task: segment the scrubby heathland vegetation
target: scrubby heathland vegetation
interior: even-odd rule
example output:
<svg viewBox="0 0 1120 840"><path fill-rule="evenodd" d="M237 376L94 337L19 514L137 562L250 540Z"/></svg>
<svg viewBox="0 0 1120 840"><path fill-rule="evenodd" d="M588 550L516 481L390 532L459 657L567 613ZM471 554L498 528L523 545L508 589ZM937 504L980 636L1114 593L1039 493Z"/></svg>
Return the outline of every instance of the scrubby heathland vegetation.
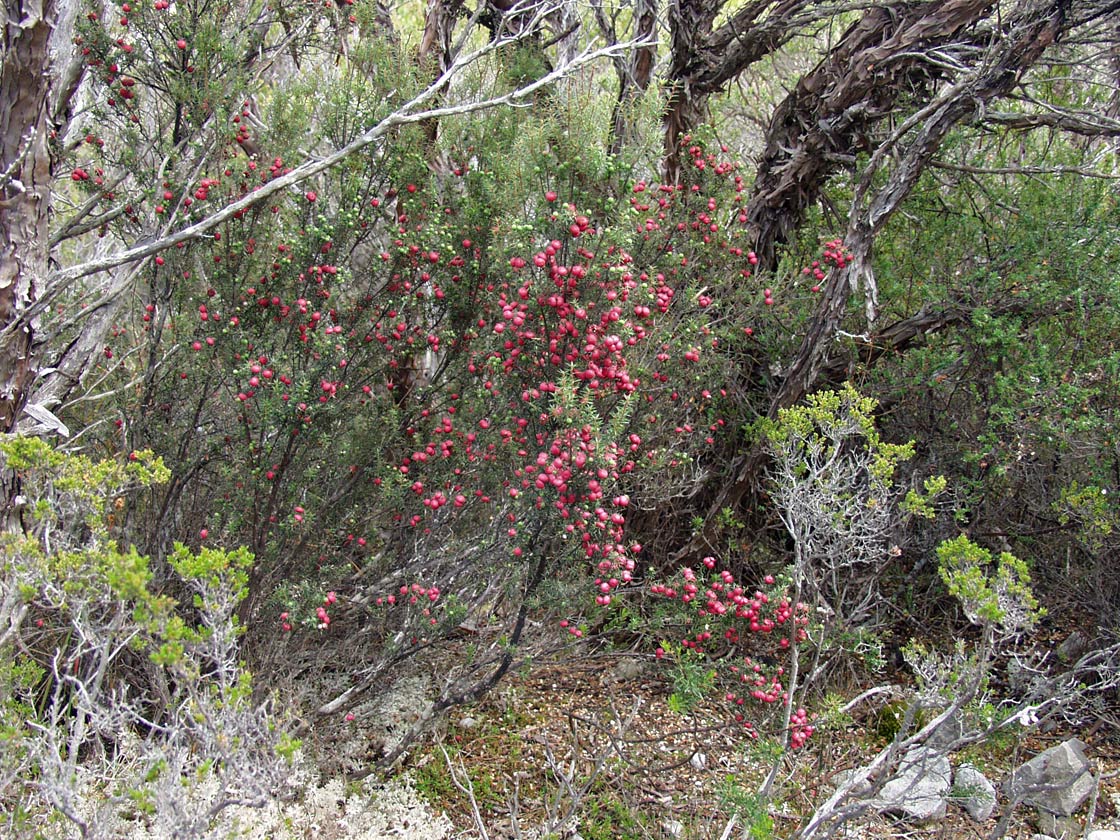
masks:
<svg viewBox="0 0 1120 840"><path fill-rule="evenodd" d="M789 773L835 713L889 698L894 722L867 775L875 779L952 720L942 754L1042 727L1113 727L1120 610L1120 7L1102 0L893 0L871 3L682 0L339 2L6 0L0 73L0 829L5 836L119 836L121 828L171 837L228 836L228 814L298 796L295 779L325 759L317 733L416 672L438 674L405 726L370 749L360 774L392 773L452 710L477 702L536 657L573 661L605 646L638 654L668 682L675 712L713 704L730 724L715 736L753 749L759 777L728 809L727 835L819 837L859 814L854 781L777 827ZM588 792L569 778L541 826L559 834L574 824Z"/></svg>

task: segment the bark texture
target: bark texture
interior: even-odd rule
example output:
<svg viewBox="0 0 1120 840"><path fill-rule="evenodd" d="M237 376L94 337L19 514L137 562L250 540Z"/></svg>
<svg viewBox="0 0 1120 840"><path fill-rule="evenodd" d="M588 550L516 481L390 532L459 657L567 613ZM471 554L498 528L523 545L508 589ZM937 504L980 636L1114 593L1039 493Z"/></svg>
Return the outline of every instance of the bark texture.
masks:
<svg viewBox="0 0 1120 840"><path fill-rule="evenodd" d="M778 50L807 26L820 22L836 12L836 5L815 0L750 0L718 27L714 24L724 10L723 0L675 0L669 4L670 56L667 72L668 106L664 122L664 174L667 182L677 182L681 170L680 139L694 129L705 116L709 97L725 90L731 82L753 65ZM871 6L892 7L893 2Z"/></svg>
<svg viewBox="0 0 1120 840"><path fill-rule="evenodd" d="M774 401L773 411L796 403L812 388L829 354L835 334L845 314L850 292L862 285L866 291L868 322L873 321L876 302L874 282L870 267L872 246L877 235L912 190L951 130L990 101L1009 93L1021 76L1062 34L1070 4L1069 0L1024 5L1005 27L980 34L983 60L957 78L897 130L892 138L880 145L865 168L856 189L845 243L853 258L842 270L832 273L794 361ZM963 15L983 12L984 3L948 3ZM873 187L889 155L895 159L881 187Z"/></svg>
<svg viewBox="0 0 1120 840"><path fill-rule="evenodd" d="M949 0L869 13L847 32L836 49L800 82L774 114L769 141L748 212L756 234L762 264L776 264L775 248L796 230L810 204L817 199L844 149L857 148L862 135L898 108L906 105L905 117L893 113L894 131L876 142L856 182L844 241L851 261L829 275L799 347L770 399L770 417L806 397L825 375L847 367L838 356L835 336L850 312L852 292L864 289L868 330L863 346L902 349L923 333L960 320L963 314L953 304L936 313L927 309L878 333L873 326L878 300L870 261L875 238L908 196L952 129L986 111L988 104L1010 94L1023 76L1068 29L1072 0L1021 3L1001 20L990 20L990 4L974 0ZM746 496L759 493L767 457L757 445L739 456L730 480L716 491L705 522L717 522L720 509L739 506ZM705 527L677 556L705 551L712 537Z"/></svg>
<svg viewBox="0 0 1120 840"><path fill-rule="evenodd" d="M836 47L810 72L802 77L774 112L747 213L761 267L776 268L778 247L789 242L807 211L819 198L827 180L844 165L854 162L856 153L872 151L871 133L875 126L901 109L909 110L912 103L928 100L936 84L943 79L944 69L928 59L932 51L958 38L964 29L983 18L991 4L985 0L951 0L933 3L912 3L871 9L844 33Z"/></svg>
<svg viewBox="0 0 1120 840"><path fill-rule="evenodd" d="M34 375L33 347L33 322L25 316L42 287L47 272L49 248L48 216L51 192L51 166L47 145L50 48L54 10L53 0L6 0L3 21L3 55L0 61L0 251L0 433L13 431Z"/></svg>
<svg viewBox="0 0 1120 840"><path fill-rule="evenodd" d="M658 7L657 0L637 0L633 9L631 38L645 44L632 50L628 56L620 56L615 59L614 66L618 79L619 89L612 115L610 152L616 154L638 138L632 112L634 108L651 85L657 57L656 46ZM613 19L608 19L600 3L594 7L601 31L612 44L620 41Z"/></svg>

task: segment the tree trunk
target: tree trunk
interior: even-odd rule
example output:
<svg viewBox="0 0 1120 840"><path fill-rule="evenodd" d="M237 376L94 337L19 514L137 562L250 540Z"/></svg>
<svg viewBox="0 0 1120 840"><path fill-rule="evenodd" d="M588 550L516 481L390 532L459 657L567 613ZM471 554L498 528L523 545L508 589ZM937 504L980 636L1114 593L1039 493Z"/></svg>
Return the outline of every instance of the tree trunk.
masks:
<svg viewBox="0 0 1120 840"><path fill-rule="evenodd" d="M49 252L48 216L51 193L51 166L47 147L50 44L55 9L53 0L6 0L3 24L4 51L0 68L0 220L0 433L14 430L35 371L33 352L33 321L24 316L45 282Z"/></svg>
<svg viewBox="0 0 1120 840"><path fill-rule="evenodd" d="M668 101L664 121L664 144L663 177L667 183L679 182L681 164L679 149L682 138L702 119L710 91L698 84L694 78L693 65L701 54L706 39L710 36L712 23L722 4L711 0L674 0L669 7L670 47L670 61L667 75Z"/></svg>
<svg viewBox="0 0 1120 840"><path fill-rule="evenodd" d="M438 79L448 68L454 58L451 54L453 29L457 18L463 7L462 0L429 0L422 37L416 55L417 62L420 66L429 68L433 79ZM422 124L430 161L434 158L438 129L438 119L429 119Z"/></svg>
<svg viewBox="0 0 1120 840"><path fill-rule="evenodd" d="M1063 33L1070 0L1025 4L1008 17L1000 30L980 34L972 44L959 38L962 51L972 59L941 92L903 124L906 129L880 144L864 169L855 191L845 241L851 260L843 269L833 271L824 285L820 301L807 326L800 345L771 401L769 416L804 399L825 371L837 369L837 361L830 360L837 332L848 311L851 293L862 283L874 290L870 269L873 240L908 195L950 131L988 102L1010 93L1021 77ZM897 98L899 93L874 92L859 79L858 67L869 69L892 54L885 49L918 50L917 37L939 30L942 38L959 31L965 18L940 15L933 21L902 22L878 49L863 48L845 75L825 86L823 78L806 86L804 78L790 99L787 111L804 129L799 141L787 117L780 120L782 134L794 144L787 149L771 143L788 164L784 167L768 166L774 204L764 217L775 231L791 231L806 207L806 189L820 190L828 161L810 162L807 143L815 136L813 154L823 156L825 146L832 141L823 127L810 121L812 113L839 113L834 109L800 111L797 105L798 90L824 103L814 89L863 107L862 114L881 106L868 99L843 97L845 77L867 96ZM708 509L707 523L716 523L720 509L738 506L746 496L760 492L767 457L758 444L740 456ZM712 538L709 525L676 554L678 558L704 551ZM871 345L890 342L902 347L916 337L897 324L888 337L868 339ZM938 4L959 15L979 15L986 9L985 3L951 2ZM788 170L800 171L815 179L802 184ZM945 326L954 316L948 312L929 326ZM766 193L756 191L755 206L766 207ZM929 315L918 312L910 326L917 328ZM830 64L826 59L807 79ZM880 177L890 161L887 177Z"/></svg>
<svg viewBox="0 0 1120 840"><path fill-rule="evenodd" d="M652 81L656 55L656 45L635 48L628 57L620 57L615 64L619 79L619 91L613 111L610 150L611 154L618 154L622 148L635 141L636 133L632 110L648 89ZM633 38L640 41L652 41L656 40L657 0L637 0L633 13Z"/></svg>
<svg viewBox="0 0 1120 840"><path fill-rule="evenodd" d="M674 0L669 4L670 58L667 74L668 106L663 122L665 153L662 172L667 183L677 183L681 167L679 149L682 138L694 129L706 115L708 97L722 91L750 66L777 51L794 36L836 14L835 6L815 0L750 0L744 3L718 28L713 28L716 20L725 9L726 0ZM892 7L895 3L868 4L874 7Z"/></svg>
<svg viewBox="0 0 1120 840"><path fill-rule="evenodd" d="M46 279L49 251L48 215L51 195L51 168L47 142L50 47L54 13L53 0L5 0L3 27L3 52L0 58L0 434L14 432L35 375L33 320L27 315ZM0 528L8 532L19 527L19 479L14 472L0 468Z"/></svg>
<svg viewBox="0 0 1120 840"><path fill-rule="evenodd" d="M991 4L985 0L947 0L939 3L918 3L873 9L846 31L837 45L812 71L805 75L774 112L747 213L760 268L772 270L777 267L779 246L789 242L808 209L818 200L827 181L843 165L854 165L857 153L872 151L871 130L894 113L902 101L923 101L944 74L927 56L931 50L954 39L964 28L983 18Z"/></svg>
<svg viewBox="0 0 1120 840"><path fill-rule="evenodd" d="M995 38L973 70L963 74L912 119L913 127L906 143L885 142L878 148L863 172L855 192L845 244L850 253L849 263L829 277L822 299L776 397L772 414L799 401L811 390L825 362L846 309L849 294L863 284L867 298L869 327L876 294L871 269L871 254L875 238L909 194L951 130L985 103L1009 93L1021 76L1062 33L1070 0L1061 0L1024 9L1021 15L1011 16L1005 31ZM873 190L873 183L889 157L896 160L882 186ZM977 11L982 11L983 3L976 3ZM958 3L960 11L968 4Z"/></svg>

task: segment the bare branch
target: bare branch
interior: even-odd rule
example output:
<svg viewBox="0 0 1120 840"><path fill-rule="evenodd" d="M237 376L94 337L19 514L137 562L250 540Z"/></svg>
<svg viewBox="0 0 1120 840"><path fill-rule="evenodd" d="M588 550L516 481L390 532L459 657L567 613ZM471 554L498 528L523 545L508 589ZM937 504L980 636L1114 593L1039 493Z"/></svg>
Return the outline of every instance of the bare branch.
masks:
<svg viewBox="0 0 1120 840"><path fill-rule="evenodd" d="M1046 128L1091 137L1113 137L1120 136L1120 121L1099 113L1083 111L1054 110L1050 113L1027 113L996 111L987 111L983 113L980 121L985 124L1021 131L1029 131L1041 128Z"/></svg>
<svg viewBox="0 0 1120 840"><path fill-rule="evenodd" d="M1114 180L1120 179L1120 174L1104 172L1083 167L1062 165L1041 166L986 167L963 164L955 164L942 161L930 161L929 168L979 175L1043 176L1048 175L1074 175L1091 179Z"/></svg>
<svg viewBox="0 0 1120 840"><path fill-rule="evenodd" d="M648 43L633 41L584 51L570 63L554 70L537 80L508 93L473 102L425 109L425 105L451 80L485 56L517 40L511 38L494 41L456 60L439 78L418 95L342 148L319 160L309 160L203 220L154 241L136 246L115 254L51 273L49 280L53 283L65 283L158 253L179 243L194 240L253 205L335 166L347 158L380 139L399 126L486 110L507 105L520 105L530 100L535 93L588 64Z"/></svg>

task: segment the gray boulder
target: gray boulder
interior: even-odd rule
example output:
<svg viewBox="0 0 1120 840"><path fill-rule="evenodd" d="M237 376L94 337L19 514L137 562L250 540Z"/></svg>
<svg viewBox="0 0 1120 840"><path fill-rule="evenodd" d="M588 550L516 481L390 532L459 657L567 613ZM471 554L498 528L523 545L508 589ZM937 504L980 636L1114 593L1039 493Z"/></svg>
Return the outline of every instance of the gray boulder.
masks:
<svg viewBox="0 0 1120 840"><path fill-rule="evenodd" d="M962 766L956 771L953 787L953 801L965 810L974 821L982 823L990 818L994 810L996 802L996 789L983 773L971 765L967 764Z"/></svg>
<svg viewBox="0 0 1120 840"><path fill-rule="evenodd" d="M1084 752L1085 745L1078 739L1070 739L1043 752L1013 771L1005 787L1009 796L1049 814L1059 816L1071 816L1085 801L1093 791L1097 782L1091 771L1090 764Z"/></svg>
<svg viewBox="0 0 1120 840"><path fill-rule="evenodd" d="M898 814L909 820L919 822L943 819L946 813L946 800L950 790L952 773L948 757L937 751L923 746L910 750L902 760L895 778L883 785L875 805L881 811Z"/></svg>

